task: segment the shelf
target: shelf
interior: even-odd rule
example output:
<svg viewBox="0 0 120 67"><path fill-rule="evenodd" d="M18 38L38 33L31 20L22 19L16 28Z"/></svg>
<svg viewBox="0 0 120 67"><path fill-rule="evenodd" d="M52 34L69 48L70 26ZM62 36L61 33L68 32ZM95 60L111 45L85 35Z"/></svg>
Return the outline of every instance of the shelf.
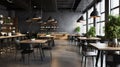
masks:
<svg viewBox="0 0 120 67"><path fill-rule="evenodd" d="M17 27L18 21L17 23L17 18L11 19L12 21L13 22L10 21L9 23L5 23L5 21L2 25L1 23L1 32L6 32L7 33L15 31L17 32L16 29L17 31ZM4 22L6 19L3 19ZM7 22L8 22L8 21L7 20Z"/></svg>

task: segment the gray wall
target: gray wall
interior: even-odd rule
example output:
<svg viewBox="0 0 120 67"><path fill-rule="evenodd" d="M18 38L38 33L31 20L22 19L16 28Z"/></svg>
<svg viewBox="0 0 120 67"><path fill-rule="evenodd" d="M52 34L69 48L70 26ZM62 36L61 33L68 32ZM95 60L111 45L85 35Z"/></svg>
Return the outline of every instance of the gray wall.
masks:
<svg viewBox="0 0 120 67"><path fill-rule="evenodd" d="M16 17L18 17L18 28L21 33L32 32L32 31L35 32L39 32L39 25L37 23L33 23L31 24L27 22L26 21L27 18L31 18L34 14L34 12L28 11L16 11L16 15L15 13Z"/></svg>
<svg viewBox="0 0 120 67"><path fill-rule="evenodd" d="M6 17L8 16L8 12L6 8L7 7L3 7L5 6L0 5L0 15L2 15Z"/></svg>
<svg viewBox="0 0 120 67"><path fill-rule="evenodd" d="M79 17L80 17L80 13L76 12L77 13L73 12L67 11L64 11L60 12L47 12L43 14L43 17L46 21L50 15L51 16L57 20L58 22L58 27L59 27L57 31L59 32L63 32L74 33L74 29L76 28L77 24L77 22L76 22Z"/></svg>
<svg viewBox="0 0 120 67"><path fill-rule="evenodd" d="M75 14L75 12L67 11L64 11L60 12L44 12L42 13L42 17L44 21L47 21L48 17L50 16L54 18L58 21L58 25L59 29L58 27L57 32L63 32L74 33L74 29L76 28L77 24L76 20L80 17L80 13L76 12ZM25 22L26 18L31 17L29 16L33 16L34 12L24 11L16 11L16 15L18 18L19 23L17 24L19 24L19 28L21 32L26 33L24 32L30 31L30 32L32 31L37 32L41 32L39 30L40 28L38 24L36 23L34 23L29 27L28 23ZM41 16L41 12L37 12L37 14Z"/></svg>

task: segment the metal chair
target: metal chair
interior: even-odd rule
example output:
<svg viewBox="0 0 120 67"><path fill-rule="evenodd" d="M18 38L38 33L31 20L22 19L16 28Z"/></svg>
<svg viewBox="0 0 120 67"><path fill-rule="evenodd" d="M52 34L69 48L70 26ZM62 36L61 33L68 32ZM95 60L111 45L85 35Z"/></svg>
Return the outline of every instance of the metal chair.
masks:
<svg viewBox="0 0 120 67"><path fill-rule="evenodd" d="M83 58L85 58L85 60L84 67L86 67L86 59L90 57L91 58L92 58L93 63L93 67L94 67L94 58L98 57L97 56L97 54L95 50L95 49L92 48L89 44L90 43L84 42L82 44L82 56L81 67L83 63Z"/></svg>
<svg viewBox="0 0 120 67"><path fill-rule="evenodd" d="M25 55L28 55L28 62L29 64L30 55L32 52L35 59L34 51L31 46L31 44L27 43L21 43L20 45L20 49L22 49L21 54L21 60L25 61Z"/></svg>

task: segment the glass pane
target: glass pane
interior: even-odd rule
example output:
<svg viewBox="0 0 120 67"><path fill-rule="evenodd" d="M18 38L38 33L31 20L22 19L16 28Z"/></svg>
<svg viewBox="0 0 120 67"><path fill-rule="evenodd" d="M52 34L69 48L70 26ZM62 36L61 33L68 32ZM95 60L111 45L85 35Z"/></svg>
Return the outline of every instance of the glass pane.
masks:
<svg viewBox="0 0 120 67"><path fill-rule="evenodd" d="M101 22L103 23L100 23L100 35L104 36L105 34L104 30L105 32L105 22Z"/></svg>
<svg viewBox="0 0 120 67"><path fill-rule="evenodd" d="M89 24L88 26L88 30L91 28L89 27L93 27L93 24Z"/></svg>
<svg viewBox="0 0 120 67"><path fill-rule="evenodd" d="M93 6L88 12L88 18L90 18L90 15L93 10Z"/></svg>
<svg viewBox="0 0 120 67"><path fill-rule="evenodd" d="M105 13L101 14L100 20L103 21L105 20Z"/></svg>
<svg viewBox="0 0 120 67"><path fill-rule="evenodd" d="M96 22L99 22L100 21L100 17L98 17L97 19L96 17Z"/></svg>
<svg viewBox="0 0 120 67"><path fill-rule="evenodd" d="M88 21L88 23L93 23L93 18L89 18Z"/></svg>
<svg viewBox="0 0 120 67"><path fill-rule="evenodd" d="M84 13L83 15L85 22L86 20L86 13Z"/></svg>
<svg viewBox="0 0 120 67"><path fill-rule="evenodd" d="M104 12L105 10L105 0L101 0L103 1L99 4L101 5L100 8L101 11L99 12Z"/></svg>
<svg viewBox="0 0 120 67"><path fill-rule="evenodd" d="M83 33L86 33L86 25L84 25L83 28Z"/></svg>
<svg viewBox="0 0 120 67"><path fill-rule="evenodd" d="M87 22L80 24L80 31L81 29L80 34L86 33L86 27L85 23Z"/></svg>
<svg viewBox="0 0 120 67"><path fill-rule="evenodd" d="M99 2L96 6L98 12L100 15L100 4Z"/></svg>
<svg viewBox="0 0 120 67"><path fill-rule="evenodd" d="M117 9L111 10L111 14L114 15L119 15L119 8L115 8Z"/></svg>
<svg viewBox="0 0 120 67"><path fill-rule="evenodd" d="M100 23L97 23L96 26L96 35L100 35Z"/></svg>
<svg viewBox="0 0 120 67"><path fill-rule="evenodd" d="M111 0L111 8L113 8L119 6L119 0Z"/></svg>

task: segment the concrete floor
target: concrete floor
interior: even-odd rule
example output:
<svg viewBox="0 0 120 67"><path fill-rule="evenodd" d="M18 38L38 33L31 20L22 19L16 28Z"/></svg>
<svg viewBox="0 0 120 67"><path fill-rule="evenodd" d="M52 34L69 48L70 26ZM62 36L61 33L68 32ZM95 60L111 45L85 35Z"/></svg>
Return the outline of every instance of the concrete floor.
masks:
<svg viewBox="0 0 120 67"><path fill-rule="evenodd" d="M45 57L44 61L41 61L39 57L40 56L35 57L35 60L32 55L31 55L29 63L27 62L27 58L26 61L25 63L19 60L20 59L20 55L16 57L18 58L17 59L16 61L13 53L12 53L5 55L4 54L0 56L0 67L81 67L81 55L78 54L78 48L75 46L77 45L71 44L66 40L55 40L55 45L57 45L53 48L52 53L52 60L50 60L50 57L48 53L45 54L47 55L46 58ZM94 66L90 64L93 62L88 62L88 65L90 65L86 67L92 67Z"/></svg>

